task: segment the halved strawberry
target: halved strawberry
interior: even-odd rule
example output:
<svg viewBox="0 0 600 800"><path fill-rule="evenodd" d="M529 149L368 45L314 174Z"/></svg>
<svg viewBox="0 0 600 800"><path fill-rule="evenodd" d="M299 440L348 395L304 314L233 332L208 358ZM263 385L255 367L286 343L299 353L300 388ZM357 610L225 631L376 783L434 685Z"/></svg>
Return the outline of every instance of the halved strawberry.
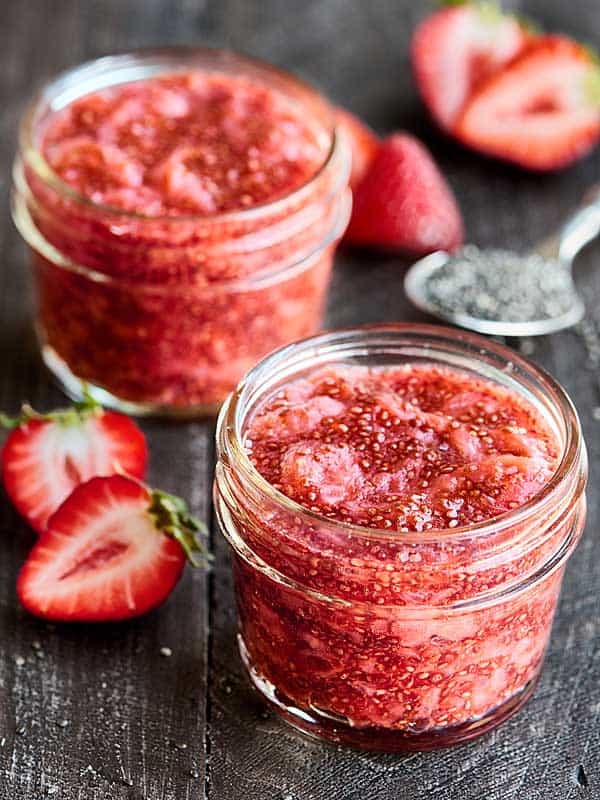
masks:
<svg viewBox="0 0 600 800"><path fill-rule="evenodd" d="M424 101L433 117L442 129L449 130L468 98L478 86L518 54L530 37L523 25L513 16L503 14L493 3L483 2L466 3L441 9L428 16L415 30L411 43L411 60L417 84Z"/></svg>
<svg viewBox="0 0 600 800"><path fill-rule="evenodd" d="M0 422L6 426L14 428L8 437L2 453L2 477L7 494L19 512L36 531L43 532L49 517L78 484L96 475L108 475L120 472L139 478L143 477L147 459L147 449L144 435L132 420L119 413L106 411L87 395L84 400L70 408L41 415L25 405L19 418L13 419L1 415Z"/></svg>
<svg viewBox="0 0 600 800"><path fill-rule="evenodd" d="M335 111L336 123L343 131L350 144L352 157L352 163L349 183L352 190L354 191L365 175L379 148L381 141L373 130L352 113L338 106Z"/></svg>
<svg viewBox="0 0 600 800"><path fill-rule="evenodd" d="M412 136L398 133L384 140L367 173L355 192L352 216L346 235L347 240L355 244L394 249L418 255L441 249L452 250L459 246L463 239L463 226L460 212L450 188L424 145Z"/></svg>
<svg viewBox="0 0 600 800"><path fill-rule="evenodd" d="M49 520L47 529L33 548L18 577L17 592L21 604L34 615L50 620L87 622L120 620L140 615L164 601L179 580L187 558L198 566L194 553L204 551L195 535L203 526L188 514L187 505L179 498L149 488L134 480L118 474L107 477L96 477L78 486Z"/></svg>
<svg viewBox="0 0 600 800"><path fill-rule="evenodd" d="M475 149L534 170L544 171L564 167L589 151L600 138L600 69L594 58L584 46L564 36L549 35L537 39L512 63L480 88L466 105L456 124L455 133L460 140Z"/></svg>

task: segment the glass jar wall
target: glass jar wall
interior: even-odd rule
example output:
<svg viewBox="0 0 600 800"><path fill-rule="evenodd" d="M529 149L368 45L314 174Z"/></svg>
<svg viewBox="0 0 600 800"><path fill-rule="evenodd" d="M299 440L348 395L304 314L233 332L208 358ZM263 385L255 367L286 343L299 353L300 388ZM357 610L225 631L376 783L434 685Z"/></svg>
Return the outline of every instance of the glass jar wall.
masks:
<svg viewBox="0 0 600 800"><path fill-rule="evenodd" d="M319 94L291 76L267 65L227 52L185 47L112 56L77 67L52 81L35 100L23 121L14 173L13 210L16 223L30 250L38 308L37 325L44 359L69 394L79 396L84 381L101 402L135 413L190 415L214 411L244 373L270 350L315 331L319 326L330 275L334 248L346 225L349 213L349 150L333 127L331 108ZM191 98L216 116L214 138L190 154L189 142L161 162L156 152L178 137L179 104ZM206 192L193 166L201 157L216 172ZM255 140L272 142L264 153L253 143L247 159L248 131L260 124ZM215 153L236 163L224 176L217 170ZM302 173L303 144L312 161ZM203 101L207 84L216 99ZM279 182L269 196L266 179ZM232 110L239 114L238 129L231 122ZM250 186L255 195L235 195ZM191 127L181 124L181 136ZM194 204L206 205L201 214Z"/></svg>
<svg viewBox="0 0 600 800"><path fill-rule="evenodd" d="M280 349L252 370L222 408L217 431L218 457L214 496L220 526L232 549L240 629L239 640L242 657L254 685L287 721L308 734L365 748L394 751L443 747L478 736L514 713L531 694L543 664L565 565L581 534L585 517L586 453L577 416L565 392L549 376L509 350L479 337L442 328L412 325L388 325L327 333ZM287 387L319 370L392 369L400 365L451 370L467 382L484 380L536 411L557 444L556 467L547 481L519 506L490 519L438 529L400 531L339 521L296 502L262 477L248 456L248 428L256 410L269 397L283 397ZM292 425L298 421L285 411L281 415Z"/></svg>

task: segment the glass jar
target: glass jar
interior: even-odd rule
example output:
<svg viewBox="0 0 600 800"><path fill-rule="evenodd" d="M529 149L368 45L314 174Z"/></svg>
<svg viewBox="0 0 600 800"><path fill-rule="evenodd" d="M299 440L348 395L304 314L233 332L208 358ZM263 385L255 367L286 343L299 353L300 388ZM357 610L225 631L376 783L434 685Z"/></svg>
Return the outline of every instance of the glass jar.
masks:
<svg viewBox="0 0 600 800"><path fill-rule="evenodd" d="M351 205L347 184L351 157L347 144L335 131L331 107L316 91L276 68L226 51L190 48L169 48L102 58L63 73L40 92L23 120L14 172L13 217L30 250L38 309L37 326L44 360L70 396L81 396L82 381L102 403L133 413L156 413L188 416L214 412L242 375L270 350L318 330L326 295L334 248L347 223ZM282 95L308 119L322 150L323 164L308 182L279 199L245 209L199 216L146 216L95 203L61 181L41 153L41 133L53 115L83 96L114 85L190 70L247 79Z"/></svg>
<svg viewBox="0 0 600 800"><path fill-rule="evenodd" d="M215 502L220 527L232 550L242 658L255 687L283 718L307 734L368 749L390 751L434 749L471 739L493 728L520 708L534 690L549 638L565 565L580 537L585 517L586 452L577 415L565 392L551 377L508 349L477 336L440 327L400 324L333 331L279 349L254 368L225 403L218 420ZM400 533L337 522L299 505L270 485L253 466L242 445L247 420L258 403L282 386L319 368L334 365L393 366L406 363L445 366L497 383L534 405L560 444L560 462L550 481L524 505L487 521L450 529Z"/></svg>

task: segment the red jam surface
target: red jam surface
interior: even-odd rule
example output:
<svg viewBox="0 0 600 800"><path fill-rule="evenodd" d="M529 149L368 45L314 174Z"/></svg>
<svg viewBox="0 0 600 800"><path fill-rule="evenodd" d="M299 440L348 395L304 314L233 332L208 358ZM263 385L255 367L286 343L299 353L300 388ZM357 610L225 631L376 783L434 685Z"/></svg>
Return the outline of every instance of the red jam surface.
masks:
<svg viewBox="0 0 600 800"><path fill-rule="evenodd" d="M564 526L547 537L542 519L532 524L530 546L510 547L526 530L513 527L481 536L465 534L457 541L455 528L491 519L523 505L546 484L557 468L560 446L538 410L516 394L490 381L443 367L409 365L386 369L341 366L323 370L285 386L253 410L245 429L245 447L254 465L270 484L307 509L330 519L390 531L385 538L354 533L297 511L249 504L239 518L244 540L256 555L297 586L279 582L238 556L234 562L242 635L252 671L287 706L354 729L396 731L405 737L465 726L495 713L532 685L541 665L558 596L562 570L557 570L518 593L470 608L466 602L515 585L536 570L565 534Z"/></svg>
<svg viewBox="0 0 600 800"><path fill-rule="evenodd" d="M280 198L305 183L322 165L323 155L317 132L307 123L301 112L279 94L241 77L188 72L123 84L82 97L53 116L42 135L41 150L51 167L65 182L92 201L151 216L207 214L248 208Z"/></svg>
<svg viewBox="0 0 600 800"><path fill-rule="evenodd" d="M269 483L306 508L340 521L402 532L450 528L481 522L522 505L547 482L557 463L557 444L534 409L495 385L449 370L409 366L385 371L346 368L320 373L283 389L254 415L247 431L246 448L255 466Z"/></svg>
<svg viewBox="0 0 600 800"><path fill-rule="evenodd" d="M40 125L38 146L55 172L75 191L93 203L85 203L46 182L26 164L27 206L34 226L61 255L101 276L57 269L54 258L32 239L43 344L78 378L102 387L121 400L172 407L214 407L233 389L245 371L270 350L317 330L332 266L333 248L344 226L344 180L322 168L331 150L331 133L317 112L270 86L240 76L190 71L114 86L76 100ZM219 216L224 212L245 212L249 215Z"/></svg>

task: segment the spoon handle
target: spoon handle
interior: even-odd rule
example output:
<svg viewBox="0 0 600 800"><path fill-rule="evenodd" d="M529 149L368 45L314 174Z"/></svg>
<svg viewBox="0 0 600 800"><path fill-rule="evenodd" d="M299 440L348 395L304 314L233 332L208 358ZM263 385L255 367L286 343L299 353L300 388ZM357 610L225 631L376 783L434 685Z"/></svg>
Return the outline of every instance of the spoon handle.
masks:
<svg viewBox="0 0 600 800"><path fill-rule="evenodd" d="M545 257L557 259L569 265L580 250L600 233L600 185L595 185L585 195L582 203L567 219L557 233L537 245L534 251Z"/></svg>

